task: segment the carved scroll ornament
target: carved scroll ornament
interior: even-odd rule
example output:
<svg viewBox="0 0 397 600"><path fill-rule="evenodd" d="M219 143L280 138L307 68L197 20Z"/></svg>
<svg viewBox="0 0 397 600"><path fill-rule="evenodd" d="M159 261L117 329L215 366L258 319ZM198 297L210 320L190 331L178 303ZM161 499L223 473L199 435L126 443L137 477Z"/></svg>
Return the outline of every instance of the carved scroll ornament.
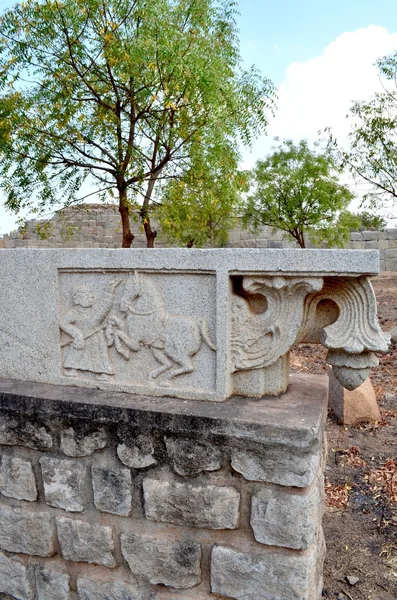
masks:
<svg viewBox="0 0 397 600"><path fill-rule="evenodd" d="M264 368L273 364L297 342L312 342L321 343L329 350L327 361L333 368L334 374L343 386L351 390L359 386L368 377L371 368L378 365L378 359L375 353L387 351L389 338L380 328L376 314L376 299L370 282L367 277L354 278L286 277L243 277L241 294L234 294L232 298L232 332L231 337L232 371Z"/></svg>
<svg viewBox="0 0 397 600"><path fill-rule="evenodd" d="M323 283L323 279L319 277L244 277L242 284L244 296L232 295L232 315L231 319L232 327L231 341L232 371L262 368L271 365L287 352L294 343L302 321L304 306L304 300L309 292L321 290ZM258 296L266 300L263 304L258 301Z"/></svg>

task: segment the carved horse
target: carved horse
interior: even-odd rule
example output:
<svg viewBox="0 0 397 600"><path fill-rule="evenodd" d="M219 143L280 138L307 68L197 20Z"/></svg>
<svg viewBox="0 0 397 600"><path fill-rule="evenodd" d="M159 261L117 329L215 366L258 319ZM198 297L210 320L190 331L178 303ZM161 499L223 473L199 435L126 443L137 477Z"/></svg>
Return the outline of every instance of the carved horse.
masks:
<svg viewBox="0 0 397 600"><path fill-rule="evenodd" d="M120 302L120 311L126 313L125 322L125 327L128 338L128 345L131 350L138 351L142 345L149 347L160 366L149 374L154 379L167 371L166 379L171 379L180 375L192 372L194 368L192 357L196 355L201 346L202 340L207 344L209 348L215 351L216 349L210 337L207 321L203 319L172 314L167 311L162 297L154 282L150 278L135 271L133 276L128 277Z"/></svg>

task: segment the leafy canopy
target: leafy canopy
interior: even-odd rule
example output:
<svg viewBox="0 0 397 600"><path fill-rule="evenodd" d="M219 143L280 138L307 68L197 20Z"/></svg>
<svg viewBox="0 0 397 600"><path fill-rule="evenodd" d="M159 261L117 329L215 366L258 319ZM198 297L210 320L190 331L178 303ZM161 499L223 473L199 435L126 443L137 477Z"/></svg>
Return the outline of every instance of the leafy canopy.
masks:
<svg viewBox="0 0 397 600"><path fill-rule="evenodd" d="M369 191L363 195L363 204L367 201L374 208L390 201L394 202L397 197L397 53L384 57L377 61L381 80L385 91L376 94L368 101L356 101L350 110L349 116L351 123L348 148L342 148L334 137L330 135L330 142L337 151L343 166L347 166L351 172L356 178L369 184Z"/></svg>
<svg viewBox="0 0 397 600"><path fill-rule="evenodd" d="M235 225L236 216L242 204L241 193L248 190L248 175L238 170L239 155L233 147L214 133L212 139L205 138L203 144L197 147L191 157L191 166L181 179L170 181L162 193L162 204L158 212L163 232L171 243L188 246L202 246L209 243L213 247L225 246L229 232Z"/></svg>
<svg viewBox="0 0 397 600"><path fill-rule="evenodd" d="M253 190L247 201L246 211L244 222L254 227L265 225L282 230L289 234L301 247L305 247L304 233L307 233L318 242L327 241L333 245L343 245L349 230L344 227L338 227L338 214L346 209L353 197L352 193L344 186L339 183L338 177L340 170L330 151L318 152L309 148L307 141L303 140L296 144L288 139L275 147L272 154L257 162L253 172ZM343 225L346 217L342 218Z"/></svg>
<svg viewBox="0 0 397 600"><path fill-rule="evenodd" d="M272 86L255 68L245 71L241 69L236 22L236 3L231 0L26 0L4 13L0 20L0 184L6 196L6 207L15 212L25 209L40 211L60 203L67 205L80 200L79 191L84 181L89 182L94 193L102 199L117 198L123 224L123 245L129 246L132 241L129 220L131 209L138 204L142 206L141 215L149 242L153 243L155 232L151 231L149 210L157 181L182 176L193 167L191 159L206 133L216 129L226 142L236 148L238 139L249 144L255 134L267 125L266 110L271 106Z"/></svg>

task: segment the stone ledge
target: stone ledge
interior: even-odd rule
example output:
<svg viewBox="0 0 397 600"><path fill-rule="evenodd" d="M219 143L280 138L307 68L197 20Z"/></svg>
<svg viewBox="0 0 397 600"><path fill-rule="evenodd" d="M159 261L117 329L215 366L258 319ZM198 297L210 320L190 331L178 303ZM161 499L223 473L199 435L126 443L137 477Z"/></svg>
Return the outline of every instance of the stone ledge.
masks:
<svg viewBox="0 0 397 600"><path fill-rule="evenodd" d="M183 401L167 397L160 398L67 386L44 384L0 379L0 408L12 415L24 415L24 421L60 418L65 422L85 421L94 424L104 423L118 425L123 424L147 431L159 431L176 434L185 434L188 438L213 439L223 442L233 442L234 448L243 445L245 450L250 446L286 446L300 449L304 452L320 446L322 442L327 403L328 377L321 375L291 374L290 386L285 394L278 398L270 397L256 399L233 397L221 404L190 400Z"/></svg>

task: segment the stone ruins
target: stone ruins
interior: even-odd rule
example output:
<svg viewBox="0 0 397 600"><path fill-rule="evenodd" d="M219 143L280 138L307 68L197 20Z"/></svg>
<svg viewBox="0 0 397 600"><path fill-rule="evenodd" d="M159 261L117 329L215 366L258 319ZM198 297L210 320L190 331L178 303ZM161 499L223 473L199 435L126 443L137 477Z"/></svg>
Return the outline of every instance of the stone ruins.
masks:
<svg viewBox="0 0 397 600"><path fill-rule="evenodd" d="M0 251L0 275L3 285L0 319L0 593L17 600L321 600L322 571L325 549L321 525L323 505L324 439L328 384L326 376L289 374L289 351L296 342L322 343L328 350L327 361L339 383L349 390L358 388L378 362L377 353L387 350L389 341L377 322L375 298L369 278L379 270L378 251L265 249L223 249L217 250L7 249Z"/></svg>

